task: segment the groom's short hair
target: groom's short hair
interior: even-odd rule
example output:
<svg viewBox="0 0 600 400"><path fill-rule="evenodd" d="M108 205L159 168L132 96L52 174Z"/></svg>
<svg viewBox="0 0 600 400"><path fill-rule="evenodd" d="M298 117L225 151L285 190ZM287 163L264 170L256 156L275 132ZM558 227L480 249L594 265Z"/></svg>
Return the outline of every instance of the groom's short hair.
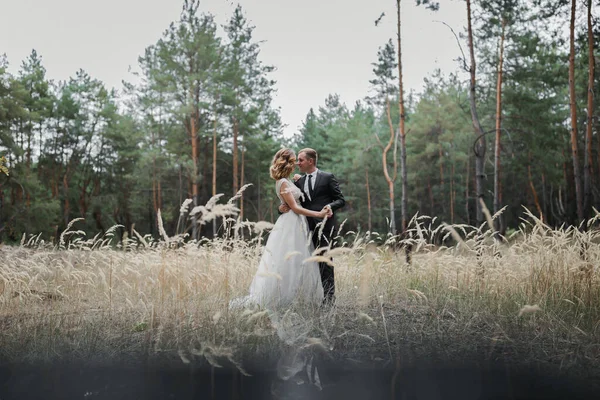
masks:
<svg viewBox="0 0 600 400"><path fill-rule="evenodd" d="M314 160L314 164L317 165L318 156L317 151L311 148L305 148L301 150L300 149L299 153L305 153L306 157L311 159Z"/></svg>

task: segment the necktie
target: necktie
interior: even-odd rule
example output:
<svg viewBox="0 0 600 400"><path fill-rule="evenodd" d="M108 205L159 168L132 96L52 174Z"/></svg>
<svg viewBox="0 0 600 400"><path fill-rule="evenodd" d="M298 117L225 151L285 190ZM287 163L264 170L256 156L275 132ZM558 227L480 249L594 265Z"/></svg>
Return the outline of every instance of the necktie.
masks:
<svg viewBox="0 0 600 400"><path fill-rule="evenodd" d="M314 191L312 183L312 174L308 176L308 180L309 194L311 201L313 200L314 196Z"/></svg>

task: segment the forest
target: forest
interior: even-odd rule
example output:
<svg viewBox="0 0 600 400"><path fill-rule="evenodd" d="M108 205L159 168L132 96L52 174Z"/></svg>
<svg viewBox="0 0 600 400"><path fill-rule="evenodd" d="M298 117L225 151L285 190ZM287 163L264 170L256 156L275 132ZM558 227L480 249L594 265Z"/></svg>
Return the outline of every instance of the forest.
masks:
<svg viewBox="0 0 600 400"><path fill-rule="evenodd" d="M462 30L447 29L457 39L457 74L432 70L419 92L403 90L402 67L412 60L400 58L403 41L415 40L401 35L400 0L397 17L399 34L373 50L371 89L358 103L347 105L335 92L307 111L302 127L293 137L285 137L279 111L272 103L278 84L270 77L275 65L267 65L260 59L260 43L253 38L254 27L239 5L221 32L210 12L202 10L199 0L184 0L179 20L171 22L158 41L144 49L136 71L120 90L110 88L81 69L65 82L47 78L42 56L33 50L14 75L8 71L9 59L0 56L0 237L3 243L17 243L36 234L55 242L73 219L82 218L81 229L92 236L118 224L117 235L133 237L133 231L159 237L159 221L169 235L185 234L194 239L223 235L221 220L203 224L193 207L217 204L219 193L227 200L240 192L234 203L238 211L230 216L239 221L275 221L278 203L268 169L272 156L281 146L315 148L319 153L319 168L335 173L348 202L338 217L348 232L402 233L415 215L434 217L437 223L482 225L487 210L496 215L494 228L505 236L518 228L527 209L549 226L580 225L594 217L600 208L600 103L593 95L599 92L598 51L600 28L592 0L487 0L463 4L468 23ZM417 1L433 14L446 4Z"/></svg>
<svg viewBox="0 0 600 400"><path fill-rule="evenodd" d="M397 14L365 19L370 25L393 21L397 34L372 49L372 59L362 61L372 70L368 93L351 105L335 92L305 111L304 121L294 136L289 135L277 104L278 83L272 78L277 66L264 63L253 23L239 4L224 26L197 0L183 0L180 16L142 54L120 89L111 88L82 69L65 81L51 80L44 66L44 56L35 50L14 70L6 55L0 61L0 398L10 398L212 398L378 398L395 399L418 398L600 398L600 144L598 47L600 32L596 0L461 0L466 26L446 30L456 41L456 72L429 71L420 90L406 90L403 72L417 60L402 56L406 43L419 38L403 29L405 1L395 0ZM269 169L274 154L283 147L317 149L320 169L334 173L347 201L337 216L341 242L308 251L300 239L268 245L277 232L278 201ZM336 303L295 300L281 306L234 306L252 292L252 283L264 278L276 297L296 281L290 274L319 268L317 261L335 270ZM416 0L432 17L449 3Z"/></svg>

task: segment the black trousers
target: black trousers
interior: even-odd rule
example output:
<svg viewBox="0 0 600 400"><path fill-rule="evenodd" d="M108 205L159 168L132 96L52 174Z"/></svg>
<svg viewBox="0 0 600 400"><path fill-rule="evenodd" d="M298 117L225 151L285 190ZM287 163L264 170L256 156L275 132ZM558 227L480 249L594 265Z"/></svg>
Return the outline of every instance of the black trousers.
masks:
<svg viewBox="0 0 600 400"><path fill-rule="evenodd" d="M334 272L334 268L326 263L319 263L319 269L323 286L324 292L324 303L329 304L333 304L335 301L335 287Z"/></svg>
<svg viewBox="0 0 600 400"><path fill-rule="evenodd" d="M316 227L319 221L312 218L308 218L309 229L311 230L313 244L315 249L329 246L335 233L335 224L332 219L328 220L323 230L321 238L319 238L319 234L320 226ZM319 262L319 269L324 292L324 304L333 304L335 301L335 289L334 268L330 265L324 262ZM333 244L330 245L333 249Z"/></svg>

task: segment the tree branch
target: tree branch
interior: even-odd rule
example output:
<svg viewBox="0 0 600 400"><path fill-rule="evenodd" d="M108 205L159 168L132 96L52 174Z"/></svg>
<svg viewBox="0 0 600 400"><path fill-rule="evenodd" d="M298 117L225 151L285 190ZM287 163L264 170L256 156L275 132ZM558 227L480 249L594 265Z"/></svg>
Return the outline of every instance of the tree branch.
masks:
<svg viewBox="0 0 600 400"><path fill-rule="evenodd" d="M453 34L456 40L460 50L462 54L462 58L463 68L466 72L469 72L470 70L466 63L466 57L463 50L458 37L452 27L450 26L446 23L442 21L436 20L432 21L434 22L438 22L443 24L449 28Z"/></svg>

